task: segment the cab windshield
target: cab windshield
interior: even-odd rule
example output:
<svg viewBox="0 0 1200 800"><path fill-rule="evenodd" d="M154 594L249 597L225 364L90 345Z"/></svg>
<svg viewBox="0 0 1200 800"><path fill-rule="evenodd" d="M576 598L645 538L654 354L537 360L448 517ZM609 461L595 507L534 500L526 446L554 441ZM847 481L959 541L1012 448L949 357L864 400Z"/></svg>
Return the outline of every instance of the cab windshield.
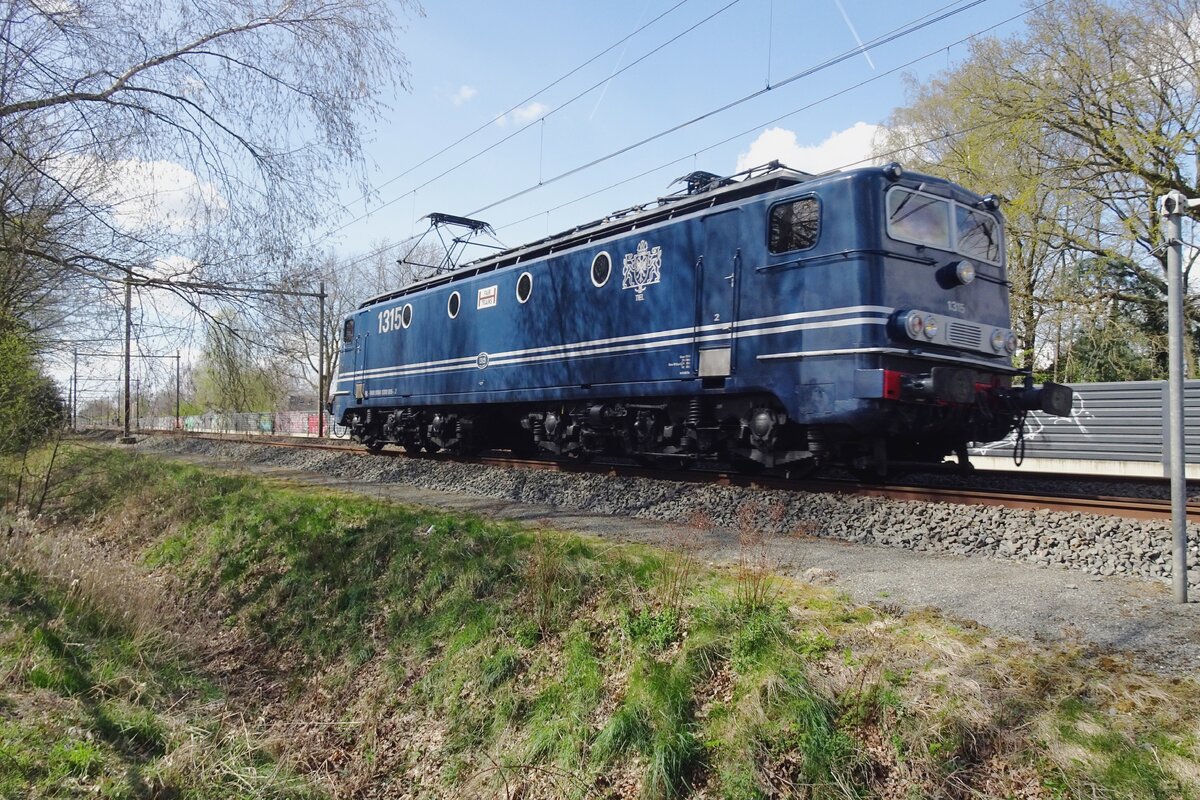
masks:
<svg viewBox="0 0 1200 800"><path fill-rule="evenodd" d="M892 187L887 194L887 232L893 239L956 252L973 259L992 264L1000 264L1002 256L999 222L992 215L946 199L901 187Z"/></svg>

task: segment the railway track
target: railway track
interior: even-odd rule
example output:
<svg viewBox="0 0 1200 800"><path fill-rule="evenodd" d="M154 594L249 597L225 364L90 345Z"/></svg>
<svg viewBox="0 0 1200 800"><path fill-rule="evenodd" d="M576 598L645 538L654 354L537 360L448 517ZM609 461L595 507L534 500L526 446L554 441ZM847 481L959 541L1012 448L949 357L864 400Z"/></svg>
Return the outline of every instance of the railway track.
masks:
<svg viewBox="0 0 1200 800"><path fill-rule="evenodd" d="M751 475L718 469L698 468L685 470L649 468L633 464L597 461L586 463L530 459L501 454L490 454L464 459L437 454L410 455L393 448L374 455L355 444L228 434L187 434L173 433L169 435L228 442L251 443L266 446L326 450L371 457L414 458L438 461L456 461L501 467L595 474L793 491L869 496L898 500L973 505L1117 516L1140 519L1170 519L1170 501L1108 494L1080 494L1054 490L1050 487L1020 491L989 489L970 486L969 479L1003 475L1003 480L1012 483L1023 481L1054 484L1068 481L1049 480L1045 475L1015 477L1010 473L978 471L959 478L961 485L931 485L919 482L887 484L868 484L847 478L797 479L771 475ZM1188 521L1200 523L1200 502L1190 502L1187 507ZM1115 487L1132 482L1123 478L1103 481ZM1153 481L1138 479L1143 484Z"/></svg>

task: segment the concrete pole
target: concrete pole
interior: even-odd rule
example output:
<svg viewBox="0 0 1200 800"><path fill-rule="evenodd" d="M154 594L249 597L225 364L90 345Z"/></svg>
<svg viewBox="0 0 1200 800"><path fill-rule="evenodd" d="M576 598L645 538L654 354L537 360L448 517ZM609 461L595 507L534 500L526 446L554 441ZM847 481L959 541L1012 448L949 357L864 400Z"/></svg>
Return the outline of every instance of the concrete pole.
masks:
<svg viewBox="0 0 1200 800"><path fill-rule="evenodd" d="M1188 199L1177 190L1159 198L1158 209L1164 219L1167 251L1168 315L1169 334L1168 339L1169 372L1168 377L1168 461L1170 472L1173 544L1172 569L1174 598L1177 603L1188 603L1188 581L1187 538L1184 407L1182 237L1181 224L1183 210L1189 205Z"/></svg>
<svg viewBox="0 0 1200 800"><path fill-rule="evenodd" d="M180 400L180 388L181 384L180 375L180 353L178 349L175 355L176 365L175 398L175 429L180 431L181 427Z"/></svg>

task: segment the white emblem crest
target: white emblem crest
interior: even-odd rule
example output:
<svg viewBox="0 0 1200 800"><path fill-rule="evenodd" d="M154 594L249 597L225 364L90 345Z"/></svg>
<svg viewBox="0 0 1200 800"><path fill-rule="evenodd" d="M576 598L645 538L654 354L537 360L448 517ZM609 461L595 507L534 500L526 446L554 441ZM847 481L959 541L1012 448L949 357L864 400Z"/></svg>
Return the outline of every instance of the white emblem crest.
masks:
<svg viewBox="0 0 1200 800"><path fill-rule="evenodd" d="M637 302L643 300L645 288L650 285L659 283L661 278L662 252L661 246L656 246L651 249L646 241L642 240L638 245L635 253L626 254L623 259L623 289L635 289Z"/></svg>

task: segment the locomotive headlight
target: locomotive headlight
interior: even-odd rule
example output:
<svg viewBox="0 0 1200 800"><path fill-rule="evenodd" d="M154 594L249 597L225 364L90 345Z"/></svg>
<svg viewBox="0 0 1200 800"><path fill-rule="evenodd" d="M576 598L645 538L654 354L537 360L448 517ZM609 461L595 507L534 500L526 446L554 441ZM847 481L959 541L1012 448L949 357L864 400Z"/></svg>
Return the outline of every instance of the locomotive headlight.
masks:
<svg viewBox="0 0 1200 800"><path fill-rule="evenodd" d="M904 319L905 330L909 337L916 339L922 334L925 324L925 320L922 313L916 310L907 312Z"/></svg>
<svg viewBox="0 0 1200 800"><path fill-rule="evenodd" d="M1000 352L1005 349L1005 337L1006 331L999 329L993 329L990 339L990 343L992 347L996 352Z"/></svg>
<svg viewBox="0 0 1200 800"><path fill-rule="evenodd" d="M971 284L976 276L976 270L975 266L972 262L965 260L961 260L955 266L955 276L959 283L963 285Z"/></svg>
<svg viewBox="0 0 1200 800"><path fill-rule="evenodd" d="M937 336L939 329L939 323L936 317L930 316L925 319L923 328L923 332L926 338L931 339L935 338Z"/></svg>
<svg viewBox="0 0 1200 800"><path fill-rule="evenodd" d="M1005 337L1004 344L1004 348L1011 356L1017 349L1018 343L1017 338L1013 332L1009 331Z"/></svg>

